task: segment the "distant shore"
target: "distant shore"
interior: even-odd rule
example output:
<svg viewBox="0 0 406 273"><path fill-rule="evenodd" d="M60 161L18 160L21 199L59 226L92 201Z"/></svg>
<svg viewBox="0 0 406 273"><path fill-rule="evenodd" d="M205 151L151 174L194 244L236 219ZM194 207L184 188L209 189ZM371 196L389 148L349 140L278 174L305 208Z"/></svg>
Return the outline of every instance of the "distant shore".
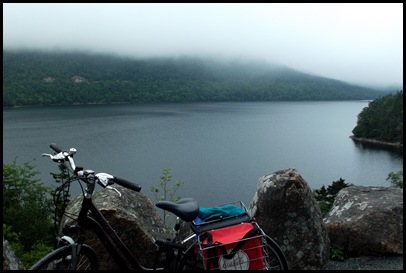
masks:
<svg viewBox="0 0 406 273"><path fill-rule="evenodd" d="M403 143L397 142L389 142L381 141L373 139L363 138L364 137L360 138L356 137L353 135L352 135L349 137L355 141L357 141L361 142L374 144L381 145L389 146L399 148L403 148Z"/></svg>

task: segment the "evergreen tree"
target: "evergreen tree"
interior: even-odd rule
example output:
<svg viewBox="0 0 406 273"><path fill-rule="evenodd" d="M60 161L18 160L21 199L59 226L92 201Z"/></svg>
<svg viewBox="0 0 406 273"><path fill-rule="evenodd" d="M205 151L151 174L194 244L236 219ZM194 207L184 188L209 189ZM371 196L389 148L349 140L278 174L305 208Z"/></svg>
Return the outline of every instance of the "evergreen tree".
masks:
<svg viewBox="0 0 406 273"><path fill-rule="evenodd" d="M353 130L354 137L361 138L374 139L380 141L399 143L403 144L403 89L394 94L389 94L374 100L359 113L356 127Z"/></svg>

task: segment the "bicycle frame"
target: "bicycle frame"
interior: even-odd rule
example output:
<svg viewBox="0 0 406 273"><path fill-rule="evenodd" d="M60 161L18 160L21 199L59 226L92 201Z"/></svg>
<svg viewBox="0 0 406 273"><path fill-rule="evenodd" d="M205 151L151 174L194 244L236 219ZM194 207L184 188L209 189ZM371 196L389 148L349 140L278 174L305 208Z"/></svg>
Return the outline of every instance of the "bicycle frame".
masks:
<svg viewBox="0 0 406 273"><path fill-rule="evenodd" d="M92 229L103 244L120 269L127 270L151 270L151 268L143 267L137 260L128 248L113 229L107 220L94 204L91 197L84 197L77 221L78 226L74 228L78 228L78 239L77 244L83 244L85 240L83 229ZM154 264L153 270L162 270L165 268L156 268ZM87 215L90 210L91 216ZM168 255L175 255L168 252ZM119 253L118 248L123 254ZM158 250L157 255L161 252Z"/></svg>
<svg viewBox="0 0 406 273"><path fill-rule="evenodd" d="M119 191L110 185L115 183L131 190L138 192L142 189L138 184L106 173L100 173L96 174L91 170L85 170L81 167L76 166L72 155L76 154L76 148L71 148L68 152L61 149L54 142L49 146L57 153L54 155L43 153L42 156L50 157L53 161L65 165L68 161L67 171L74 174L74 180L85 182L87 186L83 196L82 202L76 225L64 225L62 231L63 236L58 240L57 247L61 246L60 243L72 249L72 260L76 261L77 255L80 251L81 247L85 242L85 229L92 229L100 240L110 255L121 269L127 270L131 269L138 270L161 270L169 268L174 260L178 263L183 254L181 250L185 249L184 242L177 243L176 239L179 233L179 228L172 240L154 240L157 247L155 260L152 268L146 268L139 262L110 225L106 218L102 214L92 201L92 197L97 183L105 188L114 190L121 195ZM165 254L164 264L164 268L157 268L159 258L161 254ZM76 242L67 234L74 229L77 233L77 240ZM71 179L68 183L73 182Z"/></svg>

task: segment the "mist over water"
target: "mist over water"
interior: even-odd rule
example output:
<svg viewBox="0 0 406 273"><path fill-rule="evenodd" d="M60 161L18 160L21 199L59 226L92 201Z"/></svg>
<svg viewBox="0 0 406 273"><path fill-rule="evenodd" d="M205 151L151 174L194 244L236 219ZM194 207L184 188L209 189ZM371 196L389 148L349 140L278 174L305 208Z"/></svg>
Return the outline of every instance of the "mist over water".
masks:
<svg viewBox="0 0 406 273"><path fill-rule="evenodd" d="M403 85L403 3L3 3L3 48L7 50L22 49L38 49L47 51L60 50L81 50L97 53L117 54L122 56L145 57L166 57L189 56L259 60L283 65L310 74L377 88L385 88Z"/></svg>
<svg viewBox="0 0 406 273"><path fill-rule="evenodd" d="M195 197L202 206L210 206L240 199L248 206L254 195L259 177L282 169L295 168L313 189L343 178L348 183L369 186L388 186L387 173L403 170L403 151L355 143L349 137L357 121L357 115L368 105L368 101L346 101L342 102L260 102L238 103L199 103L124 105L97 105L37 107L27 107L3 110L3 163L10 163L16 155L19 163L34 159L34 163L41 173L40 177L45 183L52 184L50 173L58 170L57 165L48 159L40 157L42 153L53 153L48 144L56 143L64 149L77 148L75 158L77 165L100 172L105 172L143 185L142 190L154 203L155 199L149 188L158 184L164 168L170 168L173 181L181 181L185 183L178 193L183 197ZM77 195L80 188L75 185Z"/></svg>

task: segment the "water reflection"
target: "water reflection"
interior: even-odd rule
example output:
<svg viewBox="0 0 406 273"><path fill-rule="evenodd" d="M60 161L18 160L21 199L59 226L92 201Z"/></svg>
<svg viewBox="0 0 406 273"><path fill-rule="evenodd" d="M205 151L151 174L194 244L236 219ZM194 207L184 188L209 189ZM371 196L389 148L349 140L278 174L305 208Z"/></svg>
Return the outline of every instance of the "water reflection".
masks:
<svg viewBox="0 0 406 273"><path fill-rule="evenodd" d="M356 148L357 148L361 151L366 151L368 152L373 151L386 152L393 156L403 158L403 147L399 147L382 144L376 143L371 143L360 141L361 140L352 139L353 142Z"/></svg>

